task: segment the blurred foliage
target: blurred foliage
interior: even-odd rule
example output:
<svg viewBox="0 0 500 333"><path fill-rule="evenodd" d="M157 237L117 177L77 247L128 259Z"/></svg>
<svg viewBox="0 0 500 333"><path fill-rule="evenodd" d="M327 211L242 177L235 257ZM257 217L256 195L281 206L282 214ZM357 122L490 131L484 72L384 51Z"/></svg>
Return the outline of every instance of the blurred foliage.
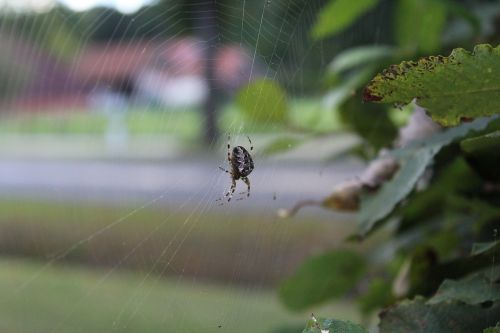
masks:
<svg viewBox="0 0 500 333"><path fill-rule="evenodd" d="M436 304L427 304L424 299L419 297L411 301L403 301L398 305L388 309L381 314L380 332L383 333L413 332L418 333L460 333L481 332L483 328L495 325L499 319L500 307L500 303L495 303L494 305L486 307L476 306L458 302L444 302Z"/></svg>
<svg viewBox="0 0 500 333"><path fill-rule="evenodd" d="M0 23L1 27L0 36L7 37L9 34L17 38L19 42L28 41L34 47L63 61L69 60L74 54L78 52L82 44L85 30L75 29L74 23L77 23L78 19L77 15L61 7L56 7L47 13L33 14L5 15L0 16Z"/></svg>
<svg viewBox="0 0 500 333"><path fill-rule="evenodd" d="M491 181L500 182L500 174L497 167L500 163L500 154L491 154L491 151L500 151L500 131L495 131L484 135L463 140L460 144L460 146L464 153L466 158L471 165L474 165L474 167L481 176Z"/></svg>
<svg viewBox="0 0 500 333"><path fill-rule="evenodd" d="M492 242L488 242L474 243L472 249L471 254L473 255L477 255L482 254L495 249L499 244L499 242L498 241L494 241Z"/></svg>
<svg viewBox="0 0 500 333"><path fill-rule="evenodd" d="M439 148L435 147L428 149L418 149L408 155L404 160L400 161L401 165L400 169L393 178L387 183L374 195L369 196L362 201L358 221L361 235L366 235L374 228L375 223L386 217L394 208L394 207L410 193L418 180L419 180Z"/></svg>
<svg viewBox="0 0 500 333"><path fill-rule="evenodd" d="M362 202L358 220L361 234L364 235L371 231L376 222L386 217L400 201L404 199L413 189L415 185L429 165L433 160L434 156L446 145L467 135L471 131L484 129L487 125L490 119L479 119L472 123L465 124L445 131L415 142L404 148L392 151L393 155L399 163L400 167L399 171L392 179L385 183L379 191L374 195L367 195Z"/></svg>
<svg viewBox="0 0 500 333"><path fill-rule="evenodd" d="M279 293L282 300L290 309L299 310L306 308L311 305L322 302L336 296L340 296L353 287L363 274L365 269L365 262L362 256L354 252L346 250L336 250L311 258L298 268L297 272L283 283L280 289Z"/></svg>
<svg viewBox="0 0 500 333"><path fill-rule="evenodd" d="M395 39L399 47L408 52L414 52L429 53L438 51L441 45L441 38L447 17L445 2L440 0L399 0L397 2L394 19L397 29L395 29ZM454 3L453 6L458 6Z"/></svg>
<svg viewBox="0 0 500 333"><path fill-rule="evenodd" d="M498 323L496 327L489 327L482 332L484 333L500 333L500 326L498 326Z"/></svg>
<svg viewBox="0 0 500 333"><path fill-rule="evenodd" d="M362 29L363 21L382 8L389 9L392 16L392 39L355 45L331 57L322 81L324 87L323 104L364 140L358 152L370 158L383 148L382 158L392 159L399 167L386 179L374 185L362 175L359 180L348 181L323 200L303 200L283 216L294 215L303 205L312 204L328 208L343 209L337 205L324 205L326 201L344 194L360 204L357 214L359 232L348 239L353 242L382 233L389 238L360 262L353 260L346 266L357 272L347 283L335 264L326 264L336 253L345 257L344 250L333 250L307 260L280 288L281 300L291 309L305 309L334 298L349 296L357 298L359 307L367 322L374 311L380 311L380 332L471 332L494 331L500 318L499 275L494 260L500 253L499 231L500 227L500 186L498 182L500 113L498 74L499 46L477 43L500 39L500 3L492 1L427 0L361 1L349 7L345 1L331 1L323 6L310 32L319 42L333 41L352 29ZM390 103L400 107L413 101L405 113L421 106L439 124L454 127L445 129L431 122L432 131L419 120L399 131ZM304 332L336 331L326 320L312 318ZM346 324L341 332L357 332L361 327ZM315 131L306 131L305 140L316 135ZM373 104L362 104L362 94L365 102L382 102ZM358 210L356 203L349 208ZM451 53L450 57L438 56Z"/></svg>
<svg viewBox="0 0 500 333"><path fill-rule="evenodd" d="M251 82L245 87L240 90L236 99L238 105L251 122L274 123L285 122L287 118L288 108L286 94L276 82L266 79L260 79Z"/></svg>
<svg viewBox="0 0 500 333"><path fill-rule="evenodd" d="M390 145L395 139L397 135L397 127L389 116L389 114L386 107L377 104L363 105L361 99L349 98L347 101L340 105L339 112L342 122L349 125L348 128L350 128L364 139L370 142L373 147L377 150ZM357 97L361 97L358 93Z"/></svg>
<svg viewBox="0 0 500 333"><path fill-rule="evenodd" d="M462 279L457 281L453 280L445 280L438 289L435 296L429 300L429 304L434 304L447 301L459 301L467 304L478 305L487 302L495 302L500 301L500 284L496 283L491 279L482 274L476 274L471 277Z"/></svg>
<svg viewBox="0 0 500 333"><path fill-rule="evenodd" d="M370 283L370 284L366 292L365 292L358 298L359 308L361 312L364 316L371 314L375 310L379 309L381 306L385 306L390 304L394 302L394 297L391 292L391 286L389 282L382 278L374 278Z"/></svg>
<svg viewBox="0 0 500 333"><path fill-rule="evenodd" d="M312 30L312 34L314 38L323 38L337 33L345 28L364 13L373 7L377 2L377 0L359 0L355 1L347 0L331 0L323 9L320 13L316 22ZM332 21L332 17L337 18Z"/></svg>
<svg viewBox="0 0 500 333"><path fill-rule="evenodd" d="M334 333L342 333L346 332L355 333L365 333L369 332L359 325L348 321L344 321L332 319L317 318L313 317L312 319L308 321L306 327L303 331L303 333L321 333L325 332Z"/></svg>
<svg viewBox="0 0 500 333"><path fill-rule="evenodd" d="M355 47L342 51L336 56L329 66L329 70L335 73L341 73L348 70L357 68L359 66L366 65L374 62L378 62L392 57L397 49L394 47L386 45L371 45L369 46L363 46Z"/></svg>
<svg viewBox="0 0 500 333"><path fill-rule="evenodd" d="M72 28L71 13L61 8L57 7L50 12L34 15L24 14L14 15L0 15L0 40L3 46L0 55L0 97L8 99L13 98L29 85L37 70L42 70L57 63L64 65L68 63L74 55L78 53L82 45L83 40L79 30Z"/></svg>
<svg viewBox="0 0 500 333"><path fill-rule="evenodd" d="M281 137L276 139L267 145L262 152L263 155L270 155L278 153L287 151L297 147L299 145L304 141L296 137L292 137L290 136L288 137Z"/></svg>
<svg viewBox="0 0 500 333"><path fill-rule="evenodd" d="M29 83L29 76L32 69L33 65L25 62L12 61L16 56L15 52L10 52L7 50L0 52L0 97L3 98L13 97L23 88Z"/></svg>

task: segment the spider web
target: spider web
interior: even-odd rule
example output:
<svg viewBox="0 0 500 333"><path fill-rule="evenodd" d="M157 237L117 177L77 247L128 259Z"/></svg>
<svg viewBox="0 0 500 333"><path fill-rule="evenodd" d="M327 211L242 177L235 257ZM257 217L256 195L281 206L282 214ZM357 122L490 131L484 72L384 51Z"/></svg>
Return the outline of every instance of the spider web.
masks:
<svg viewBox="0 0 500 333"><path fill-rule="evenodd" d="M185 154L198 141L202 126L201 104L170 107L158 102L159 96L144 96L135 104L127 103L108 79L115 64L109 54L129 54L131 59L141 59L149 47L154 55L170 47L185 47L206 56L208 47L232 46L235 51L244 51L245 66L238 74L240 86L258 77L277 81L296 98L312 93L309 87L329 60L321 45L311 42L308 32L323 2L274 0L215 2L217 39L208 43L196 37L206 27L196 12L208 2L198 0L183 3L172 1L161 7L152 5L126 17L105 9L76 13L57 6L33 18L20 8L4 8L0 29L3 85L2 106L3 129L2 198L5 207L2 271L13 273L2 295L1 330L25 332L37 327L38 332L118 332L199 331L279 332L299 330L304 320L289 313L278 304L273 287L308 255L336 244L350 229L343 224L329 223L333 215L311 210L296 221L278 221L275 211L300 199L327 195L335 183L352 176L360 165L350 163L322 164L316 158L324 153L319 145L313 145L312 152L269 159L260 150L277 132L288 133L271 123L261 124L253 117L239 118L230 97L218 105L222 132L220 141L208 143L215 156L197 151ZM228 190L231 179L217 168L226 161L226 135L231 134L231 146L246 145L247 134L254 143L256 168L249 177L252 184L251 197L219 206L215 200ZM168 67L172 76L180 76L187 60L183 54L173 59L147 59L158 72ZM87 57L93 61L82 70L94 74L75 84L71 79L83 73L81 68L70 60ZM118 68L129 74L137 63L117 56ZM134 127L132 119L148 126L152 133ZM321 55L318 66L308 67L315 54ZM83 104L78 91L90 92ZM118 91L126 91L126 81L119 81ZM51 91L43 87L60 84L59 90ZM240 181L236 193L247 189ZM203 95L195 80L196 94ZM41 11L50 9L50 0L47 7L36 7Z"/></svg>

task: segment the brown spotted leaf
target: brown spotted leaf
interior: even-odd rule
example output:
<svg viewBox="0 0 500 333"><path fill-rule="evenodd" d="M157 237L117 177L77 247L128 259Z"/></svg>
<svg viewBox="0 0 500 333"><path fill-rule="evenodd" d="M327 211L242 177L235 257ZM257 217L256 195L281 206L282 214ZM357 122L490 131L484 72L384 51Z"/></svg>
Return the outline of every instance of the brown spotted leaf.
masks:
<svg viewBox="0 0 500 333"><path fill-rule="evenodd" d="M415 61L405 61L398 65L393 65L376 76L365 89L363 97L365 101L388 103L393 103L401 105L408 104L415 98L418 105L426 109L432 118L444 126L453 126L458 124L461 119L471 119L500 113L500 46L494 47L484 44L475 47L472 53L462 49L455 49L449 57L437 56L431 56Z"/></svg>

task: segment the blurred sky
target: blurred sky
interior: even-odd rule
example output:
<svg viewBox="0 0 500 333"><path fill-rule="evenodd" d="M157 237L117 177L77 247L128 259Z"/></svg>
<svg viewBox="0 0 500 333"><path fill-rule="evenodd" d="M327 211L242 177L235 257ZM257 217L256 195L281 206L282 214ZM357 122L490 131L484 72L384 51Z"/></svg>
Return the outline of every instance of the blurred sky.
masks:
<svg viewBox="0 0 500 333"><path fill-rule="evenodd" d="M82 11L90 9L97 6L104 6L116 9L117 10L126 14L135 12L143 6L154 3L156 0L0 0L0 8L5 9L13 10L17 12L28 11L44 12L51 9L56 3L60 3L75 11Z"/></svg>

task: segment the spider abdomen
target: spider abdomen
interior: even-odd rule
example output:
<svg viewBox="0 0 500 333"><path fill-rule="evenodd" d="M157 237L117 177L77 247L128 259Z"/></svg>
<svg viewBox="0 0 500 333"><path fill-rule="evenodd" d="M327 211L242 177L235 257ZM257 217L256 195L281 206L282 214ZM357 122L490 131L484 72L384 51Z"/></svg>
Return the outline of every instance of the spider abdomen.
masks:
<svg viewBox="0 0 500 333"><path fill-rule="evenodd" d="M252 158L250 154L243 146L237 146L233 148L231 159L231 163L235 179L239 179L241 177L246 177L252 172L254 168L254 164Z"/></svg>

